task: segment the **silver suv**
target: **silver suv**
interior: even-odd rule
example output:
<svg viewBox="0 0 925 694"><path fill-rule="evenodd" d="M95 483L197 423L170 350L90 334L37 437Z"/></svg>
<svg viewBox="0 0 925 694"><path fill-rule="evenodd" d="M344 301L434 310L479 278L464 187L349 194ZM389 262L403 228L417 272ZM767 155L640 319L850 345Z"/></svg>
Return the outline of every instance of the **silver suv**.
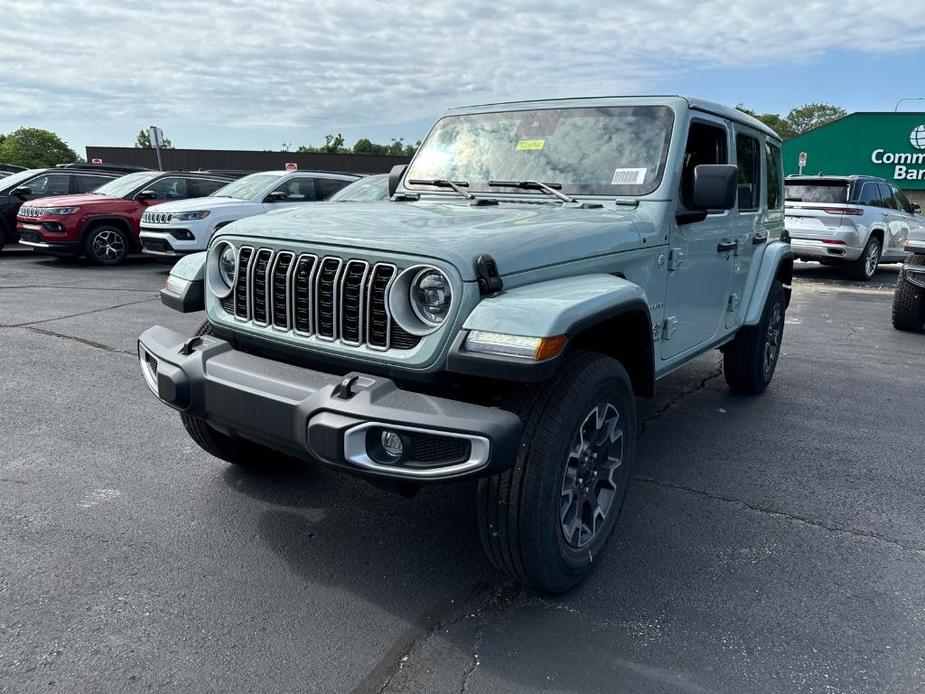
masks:
<svg viewBox="0 0 925 694"><path fill-rule="evenodd" d="M904 248L911 231L925 230L919 206L910 202L899 189L880 178L865 176L788 176L786 180L786 224L795 257L805 261L817 261L823 264L843 266L854 279L866 281L872 278L880 262L901 262L906 254Z"/></svg>

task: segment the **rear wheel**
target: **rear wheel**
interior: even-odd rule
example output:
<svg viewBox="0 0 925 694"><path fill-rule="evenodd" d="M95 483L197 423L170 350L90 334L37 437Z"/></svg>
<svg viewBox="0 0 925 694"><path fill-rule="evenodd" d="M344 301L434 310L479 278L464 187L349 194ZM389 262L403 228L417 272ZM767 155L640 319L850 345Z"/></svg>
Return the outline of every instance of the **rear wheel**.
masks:
<svg viewBox="0 0 925 694"><path fill-rule="evenodd" d="M621 364L612 358L588 352L573 353L553 379L540 387L522 391L510 408L525 422L520 447L513 469L479 481L478 512L481 541L489 558L498 569L539 590L557 593L566 591L587 576L609 540L621 512L635 452L636 412L630 379Z"/></svg>
<svg viewBox="0 0 925 694"><path fill-rule="evenodd" d="M896 329L904 331L919 331L925 324L925 289L916 286L909 282L900 275L894 295L892 307L892 323ZM925 254L915 254L906 261L907 265L925 266Z"/></svg>
<svg viewBox="0 0 925 694"><path fill-rule="evenodd" d="M130 245L126 233L119 227L109 224L101 224L87 232L84 242L84 253L93 264L111 266L123 263L128 256Z"/></svg>
<svg viewBox="0 0 925 694"><path fill-rule="evenodd" d="M860 257L856 260L848 264L848 273L853 279L861 281L868 281L873 277L877 270L881 254L881 246L879 238L872 235Z"/></svg>
<svg viewBox="0 0 925 694"><path fill-rule="evenodd" d="M734 392L745 394L757 394L763 392L773 377L779 356L783 334L786 305L786 297L781 281L774 280L769 293L759 325L741 328L732 342L723 349L724 375L728 385Z"/></svg>

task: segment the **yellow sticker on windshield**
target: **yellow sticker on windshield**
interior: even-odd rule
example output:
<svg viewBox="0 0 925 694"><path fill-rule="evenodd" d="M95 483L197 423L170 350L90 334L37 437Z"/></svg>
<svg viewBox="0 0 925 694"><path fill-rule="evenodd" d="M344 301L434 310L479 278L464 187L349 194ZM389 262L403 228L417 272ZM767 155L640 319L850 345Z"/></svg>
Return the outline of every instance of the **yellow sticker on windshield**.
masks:
<svg viewBox="0 0 925 694"><path fill-rule="evenodd" d="M545 143L545 139L523 139L518 141L515 149L519 151L538 150L543 150Z"/></svg>

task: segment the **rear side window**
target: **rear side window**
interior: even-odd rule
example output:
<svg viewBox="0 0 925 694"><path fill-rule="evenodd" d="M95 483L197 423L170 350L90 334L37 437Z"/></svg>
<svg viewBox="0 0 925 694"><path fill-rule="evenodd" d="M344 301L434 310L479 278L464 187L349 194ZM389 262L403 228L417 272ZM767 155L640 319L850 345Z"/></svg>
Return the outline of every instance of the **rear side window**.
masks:
<svg viewBox="0 0 925 694"><path fill-rule="evenodd" d="M36 196L50 196L61 195L69 193L70 176L67 174L54 173L38 176L23 185L31 189L31 195Z"/></svg>
<svg viewBox="0 0 925 694"><path fill-rule="evenodd" d="M93 175L75 175L73 178L73 188L75 193L86 193L94 191L97 188L114 179L112 177Z"/></svg>
<svg viewBox="0 0 925 694"><path fill-rule="evenodd" d="M862 205L879 207L883 205L880 193L880 187L875 183L869 182L865 182L861 184L855 203Z"/></svg>
<svg viewBox="0 0 925 694"><path fill-rule="evenodd" d="M810 181L803 180L798 183L786 183L785 188L786 200L792 202L823 203L847 203L849 188L847 181L830 180Z"/></svg>
<svg viewBox="0 0 925 694"><path fill-rule="evenodd" d="M316 189L318 193L318 199L324 200L331 196L334 193L347 186L352 181L346 180L319 178L316 181Z"/></svg>
<svg viewBox="0 0 925 694"><path fill-rule="evenodd" d="M760 182L760 148L759 143L754 137L740 134L736 136L736 151L738 170L738 207L740 211L750 211L757 210L759 206Z"/></svg>
<svg viewBox="0 0 925 694"><path fill-rule="evenodd" d="M782 195L781 184L782 180L781 171L781 152L778 146L767 143L766 149L767 183L768 187L767 192L767 208L771 210L780 209L782 205Z"/></svg>
<svg viewBox="0 0 925 694"><path fill-rule="evenodd" d="M210 195L221 187L227 185L228 181L215 180L209 179L191 179L188 181L189 197L205 197Z"/></svg>

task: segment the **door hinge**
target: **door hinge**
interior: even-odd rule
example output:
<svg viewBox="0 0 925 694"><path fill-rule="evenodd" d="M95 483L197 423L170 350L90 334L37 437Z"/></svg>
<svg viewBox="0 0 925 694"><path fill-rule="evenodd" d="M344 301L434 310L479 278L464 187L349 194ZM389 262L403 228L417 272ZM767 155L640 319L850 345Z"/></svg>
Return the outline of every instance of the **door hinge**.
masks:
<svg viewBox="0 0 925 694"><path fill-rule="evenodd" d="M729 296L727 307L727 312L732 313L736 313L739 307L740 303L739 296L734 293Z"/></svg>
<svg viewBox="0 0 925 694"><path fill-rule="evenodd" d="M682 268L684 264L685 252L679 248L672 248L669 253L668 264L668 271L675 271Z"/></svg>
<svg viewBox="0 0 925 694"><path fill-rule="evenodd" d="M678 324L678 319L673 316L664 319L662 327L662 339L666 341L670 340L677 330Z"/></svg>

